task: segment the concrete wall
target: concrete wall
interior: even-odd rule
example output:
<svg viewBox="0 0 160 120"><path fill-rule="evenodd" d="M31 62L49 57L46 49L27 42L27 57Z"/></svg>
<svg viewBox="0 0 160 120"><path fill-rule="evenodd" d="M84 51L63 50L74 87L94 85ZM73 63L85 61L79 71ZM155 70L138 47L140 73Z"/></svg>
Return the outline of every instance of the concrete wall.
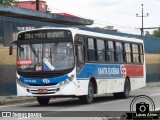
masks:
<svg viewBox="0 0 160 120"><path fill-rule="evenodd" d="M15 84L16 76L16 65L15 67L16 61L16 49L14 49L14 54L11 56L9 56L9 49L10 48L6 47L1 48L0 46L0 95L9 95L16 94L16 82Z"/></svg>
<svg viewBox="0 0 160 120"><path fill-rule="evenodd" d="M147 82L155 82L160 81L160 54L156 53L158 54L152 53L147 53L145 54L146 64L146 74L147 74L146 78Z"/></svg>

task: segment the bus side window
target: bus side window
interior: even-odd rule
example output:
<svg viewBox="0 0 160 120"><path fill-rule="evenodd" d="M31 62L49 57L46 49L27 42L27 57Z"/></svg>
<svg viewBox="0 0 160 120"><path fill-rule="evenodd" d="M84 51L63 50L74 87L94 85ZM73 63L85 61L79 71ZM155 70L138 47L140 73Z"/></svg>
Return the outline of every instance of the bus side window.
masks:
<svg viewBox="0 0 160 120"><path fill-rule="evenodd" d="M123 62L127 62L127 58L126 57L128 56L126 56L125 43L122 43L122 50L123 58Z"/></svg>
<svg viewBox="0 0 160 120"><path fill-rule="evenodd" d="M88 42L87 40L88 44L88 47L87 45L88 51L88 61L97 61L97 51L95 47L95 42L93 38L88 38Z"/></svg>
<svg viewBox="0 0 160 120"><path fill-rule="evenodd" d="M114 50L113 41L108 41L108 51L107 49L108 61L110 62L114 62L115 60L114 52L116 52Z"/></svg>
<svg viewBox="0 0 160 120"><path fill-rule="evenodd" d="M129 43L125 43L124 46L126 57L126 61L127 63L131 63L132 60L131 55L131 48Z"/></svg>
<svg viewBox="0 0 160 120"><path fill-rule="evenodd" d="M117 62L122 63L123 61L123 47L121 42L116 42L116 56L117 60L116 58Z"/></svg>
<svg viewBox="0 0 160 120"><path fill-rule="evenodd" d="M139 61L140 63L139 58L138 45L136 44L132 44L132 48L133 56L133 62L135 63L139 63Z"/></svg>
<svg viewBox="0 0 160 120"><path fill-rule="evenodd" d="M138 45L139 60L141 64L142 63L143 65L143 46L142 45Z"/></svg>
<svg viewBox="0 0 160 120"><path fill-rule="evenodd" d="M105 60L105 47L104 40L98 39L97 40L97 45L98 59L99 62L104 62Z"/></svg>
<svg viewBox="0 0 160 120"><path fill-rule="evenodd" d="M76 48L76 61L77 71L79 71L82 67L84 63L84 46L80 45L77 45Z"/></svg>
<svg viewBox="0 0 160 120"><path fill-rule="evenodd" d="M77 35L75 39L75 46L76 60L76 68L78 72L83 66L85 60L84 57L85 53L84 55L84 40L83 36L81 36Z"/></svg>

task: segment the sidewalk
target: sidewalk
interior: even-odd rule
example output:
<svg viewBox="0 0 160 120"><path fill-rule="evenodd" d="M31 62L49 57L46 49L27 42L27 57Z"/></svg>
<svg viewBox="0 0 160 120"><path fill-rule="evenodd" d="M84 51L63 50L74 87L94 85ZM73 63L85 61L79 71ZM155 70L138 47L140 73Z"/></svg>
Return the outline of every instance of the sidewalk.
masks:
<svg viewBox="0 0 160 120"><path fill-rule="evenodd" d="M36 101L36 97L19 97L15 95L11 95L13 96L0 96L0 105L11 104L22 103L27 102L31 102ZM153 82L151 83L147 83L145 87L160 87L160 82Z"/></svg>
<svg viewBox="0 0 160 120"><path fill-rule="evenodd" d="M11 104L22 103L27 102L31 102L36 101L36 97L19 97L15 95L11 95L13 96L0 96L0 105Z"/></svg>
<svg viewBox="0 0 160 120"><path fill-rule="evenodd" d="M145 87L158 87L159 86L160 88L160 82L149 82L151 83L147 83Z"/></svg>

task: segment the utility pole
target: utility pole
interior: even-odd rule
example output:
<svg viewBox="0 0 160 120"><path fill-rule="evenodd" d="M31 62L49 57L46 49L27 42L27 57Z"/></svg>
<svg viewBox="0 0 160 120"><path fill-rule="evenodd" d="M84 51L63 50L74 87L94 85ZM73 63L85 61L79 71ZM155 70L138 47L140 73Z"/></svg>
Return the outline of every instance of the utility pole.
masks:
<svg viewBox="0 0 160 120"><path fill-rule="evenodd" d="M143 25L143 17L148 17L149 15L149 13L146 13L148 14L144 16L143 13L143 4L141 4L142 6L142 15L140 16L137 15L139 14L136 14L137 17L142 17L142 28L140 28L141 32L141 35L145 35L144 34L143 28L144 30Z"/></svg>
<svg viewBox="0 0 160 120"><path fill-rule="evenodd" d="M36 0L36 10L40 11L39 10L39 0Z"/></svg>

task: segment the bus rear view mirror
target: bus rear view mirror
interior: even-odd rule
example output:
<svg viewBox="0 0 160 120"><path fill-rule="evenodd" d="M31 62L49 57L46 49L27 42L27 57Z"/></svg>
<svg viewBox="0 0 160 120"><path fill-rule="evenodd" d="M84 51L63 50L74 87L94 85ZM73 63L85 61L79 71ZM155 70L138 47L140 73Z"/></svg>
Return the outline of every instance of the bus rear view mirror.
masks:
<svg viewBox="0 0 160 120"><path fill-rule="evenodd" d="M83 41L81 40L76 40L75 43L77 45L84 45Z"/></svg>
<svg viewBox="0 0 160 120"><path fill-rule="evenodd" d="M11 42L9 49L9 55L12 55L13 53L13 44Z"/></svg>
<svg viewBox="0 0 160 120"><path fill-rule="evenodd" d="M9 51L9 55L12 55L13 53L13 45L16 44L16 41L12 41L14 42L10 43Z"/></svg>

